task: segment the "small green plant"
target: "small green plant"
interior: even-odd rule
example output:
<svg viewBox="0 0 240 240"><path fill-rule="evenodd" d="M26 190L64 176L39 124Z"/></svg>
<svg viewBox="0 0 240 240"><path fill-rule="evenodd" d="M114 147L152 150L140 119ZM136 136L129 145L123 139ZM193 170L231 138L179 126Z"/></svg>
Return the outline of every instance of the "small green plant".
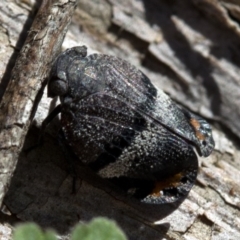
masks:
<svg viewBox="0 0 240 240"><path fill-rule="evenodd" d="M114 221L101 217L93 219L89 224L78 224L74 229L71 235L71 240L127 240L127 239L124 233L117 225ZM27 223L18 226L15 231L13 235L13 240L57 240L56 233L50 230L44 231L37 225L33 223Z"/></svg>
<svg viewBox="0 0 240 240"><path fill-rule="evenodd" d="M49 230L45 232L43 232L39 226L37 224L33 223L25 223L27 224L22 224L17 227L13 235L13 240L57 240L55 232Z"/></svg>
<svg viewBox="0 0 240 240"><path fill-rule="evenodd" d="M72 240L77 240L81 239L86 240L125 240L127 239L125 235L122 230L118 227L114 221L111 221L105 218L96 218L89 223L80 225L82 224L77 225L72 234Z"/></svg>

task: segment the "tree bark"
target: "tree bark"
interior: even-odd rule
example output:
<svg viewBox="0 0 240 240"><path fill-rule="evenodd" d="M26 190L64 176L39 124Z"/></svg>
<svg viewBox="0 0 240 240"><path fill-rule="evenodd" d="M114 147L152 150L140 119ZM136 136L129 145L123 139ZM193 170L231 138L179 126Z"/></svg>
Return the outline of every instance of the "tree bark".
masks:
<svg viewBox="0 0 240 240"><path fill-rule="evenodd" d="M11 80L1 104L1 122L10 127L0 132L1 150L5 156L10 156L11 161L2 161L6 157L1 157L2 169L0 173L9 179L16 163L17 167L4 203L12 215L4 221L12 224L14 214L21 221L34 221L45 227L55 228L63 238L77 221L87 221L96 216L106 216L117 221L130 239L240 239L240 164L239 160L240 116L240 67L239 35L240 7L238 1L196 0L187 1L129 0L82 0L79 4L62 47L66 48L78 45L87 45L89 53L98 52L117 56L128 61L143 71L157 87L161 88L179 103L211 121L216 146L212 155L205 159L199 158L199 173L197 181L189 196L177 210L166 218L158 219L146 210L136 208L104 182L78 165L77 194L71 194L71 177L68 173L67 166L57 143L56 137L59 126L57 119L48 129L42 146L27 154L22 151L18 157L23 141L25 149L37 141L38 127L49 111L49 106L54 107L56 100L50 101L44 94L29 132L25 137L33 112L33 108L37 95L48 73L49 67L57 51L52 55L53 39L59 40L58 46L60 46L63 29L59 28L56 34L47 31L43 21L35 20L35 24L41 24L41 29L36 28L30 33L31 41L27 40L27 44L38 44L29 54L35 54L23 61L17 61L11 77L24 80ZM9 62L12 46L16 46L16 39L20 34L19 29L14 29L15 23L23 26L24 21L8 21L0 15L1 44L5 50L0 72L4 73ZM7 12L13 6L26 18L28 5L8 5L1 2ZM47 34L50 38L49 42L44 42L45 49L41 45ZM13 132L19 132L18 139L12 140ZM70 19L72 13L65 13L66 21ZM21 51L20 57L26 52L26 44ZM59 6L61 13L67 4ZM45 17L49 17L49 12L44 11ZM49 25L54 24L56 20L52 19ZM154 226L151 221L159 221ZM5 154L9 149L11 154ZM9 93L16 93L18 97ZM6 184L8 180L1 180ZM70 6L75 4L69 1ZM20 64L25 66L19 69Z"/></svg>
<svg viewBox="0 0 240 240"><path fill-rule="evenodd" d="M0 194L0 203L2 201L7 189L14 170L30 124L35 113L34 105L38 103L42 88L49 73L50 67L54 59L59 52L74 10L77 2L63 1L43 1L41 6L36 16L24 45L21 50L12 72L11 78L3 96L0 107L1 114L0 121L1 130L0 135L0 143L1 149L0 156L1 162L0 179L1 183ZM6 10L6 5L2 3Z"/></svg>

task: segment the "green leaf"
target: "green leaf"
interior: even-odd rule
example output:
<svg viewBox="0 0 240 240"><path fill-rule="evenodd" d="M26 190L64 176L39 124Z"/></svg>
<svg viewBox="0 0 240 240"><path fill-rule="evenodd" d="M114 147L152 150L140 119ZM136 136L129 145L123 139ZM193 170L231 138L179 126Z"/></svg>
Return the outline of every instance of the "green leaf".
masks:
<svg viewBox="0 0 240 240"><path fill-rule="evenodd" d="M47 230L44 235L44 240L56 240L57 238L56 237L56 233L54 231L48 230Z"/></svg>
<svg viewBox="0 0 240 240"><path fill-rule="evenodd" d="M13 236L13 240L56 240L55 233L51 231L47 231L45 234L36 223L27 223L25 224L19 225L14 232Z"/></svg>
<svg viewBox="0 0 240 240"><path fill-rule="evenodd" d="M85 240L125 240L127 239L124 233L123 232L117 225L114 221L109 220L105 218L96 218L93 220L88 224L81 224L77 225L72 234L72 240L80 240L78 239Z"/></svg>

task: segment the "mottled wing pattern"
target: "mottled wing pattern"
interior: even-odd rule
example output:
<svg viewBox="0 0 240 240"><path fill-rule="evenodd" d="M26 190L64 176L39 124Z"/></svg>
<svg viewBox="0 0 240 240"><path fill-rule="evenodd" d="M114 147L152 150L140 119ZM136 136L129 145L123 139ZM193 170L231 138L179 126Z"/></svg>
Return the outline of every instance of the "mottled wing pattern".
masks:
<svg viewBox="0 0 240 240"><path fill-rule="evenodd" d="M63 129L67 138L72 146L76 154L80 157L82 161L88 164L102 176L108 178L124 176L154 180L164 178L166 174L169 175L179 172L185 168L190 167L196 156L192 148L187 139L183 138L171 126L171 122L178 117L174 115L174 107L171 106L172 102L167 105L164 101L160 107L163 111L167 109L167 113L171 114L169 122L162 118L169 117L153 113L159 105L159 96L158 92L145 75L128 63L122 60L104 55L90 55L91 62L84 67L81 81L90 85L97 84L98 81L106 80L104 90L90 95L75 102L73 108L62 112L62 117ZM164 93L164 98L169 99ZM189 131L193 132L190 126Z"/></svg>
<svg viewBox="0 0 240 240"><path fill-rule="evenodd" d="M98 54L87 56L87 50L85 46L70 48L58 56L52 68L51 75L48 86L48 93L50 97L60 96L61 104L53 113L54 116L61 111L62 130L68 143L82 162L88 165L102 177L107 178L127 193L145 203L157 204L181 202L187 195L195 181L197 175L198 165L197 156L194 151L194 146L200 155L207 156L211 153L214 145L209 124L200 117L180 107L175 103L161 90L154 87L150 81L143 73L127 62L116 57ZM53 118L51 114L46 120Z"/></svg>
<svg viewBox="0 0 240 240"><path fill-rule="evenodd" d="M103 67L105 68L106 79L110 79L109 83L112 93L120 97L133 106L137 107L139 113L147 116L171 131L195 145L200 155L207 157L212 151L214 146L214 142L212 137L211 128L205 120L198 116L180 107L167 95L160 89L156 89L149 80L143 73L127 62L111 56L104 56L107 62L112 62L111 66L107 65Z"/></svg>

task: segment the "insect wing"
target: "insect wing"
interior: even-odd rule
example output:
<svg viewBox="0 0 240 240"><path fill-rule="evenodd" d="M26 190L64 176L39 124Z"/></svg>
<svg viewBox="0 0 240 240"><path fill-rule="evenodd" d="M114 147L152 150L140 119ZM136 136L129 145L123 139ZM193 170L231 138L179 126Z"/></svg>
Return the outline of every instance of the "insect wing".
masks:
<svg viewBox="0 0 240 240"><path fill-rule="evenodd" d="M172 101L170 97L164 93L161 89L156 89L149 80L143 73L127 62L114 57L104 56L108 58L114 58L112 60L108 59L108 61L112 64L103 66L105 75L105 79L109 80L107 83L109 87L109 92L112 96L116 96L130 105L132 109L138 111L140 115L144 115L153 121L163 126L177 135L185 139L195 145L200 155L205 157L211 154L214 147L214 143L210 126L204 119L180 107Z"/></svg>

